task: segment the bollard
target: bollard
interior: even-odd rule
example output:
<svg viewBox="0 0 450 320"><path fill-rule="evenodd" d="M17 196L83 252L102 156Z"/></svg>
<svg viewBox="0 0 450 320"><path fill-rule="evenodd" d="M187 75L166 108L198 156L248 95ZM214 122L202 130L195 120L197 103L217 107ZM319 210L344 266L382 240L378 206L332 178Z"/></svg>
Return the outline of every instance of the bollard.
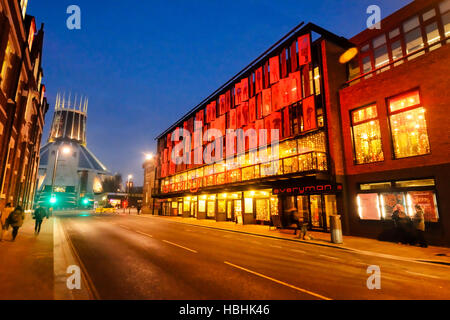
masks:
<svg viewBox="0 0 450 320"><path fill-rule="evenodd" d="M330 215L330 224L331 238L331 242L334 243L339 244L343 243L342 234L342 228L341 224L340 215Z"/></svg>

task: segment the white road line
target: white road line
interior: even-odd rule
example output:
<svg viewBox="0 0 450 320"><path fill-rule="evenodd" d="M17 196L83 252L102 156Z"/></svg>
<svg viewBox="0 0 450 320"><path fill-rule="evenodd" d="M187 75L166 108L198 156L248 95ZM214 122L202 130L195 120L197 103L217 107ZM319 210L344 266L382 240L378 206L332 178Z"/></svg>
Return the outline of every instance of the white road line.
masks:
<svg viewBox="0 0 450 320"><path fill-rule="evenodd" d="M136 230L135 231L135 232L140 234L143 235L150 237L154 237L153 236L144 232L143 232Z"/></svg>
<svg viewBox="0 0 450 320"><path fill-rule="evenodd" d="M294 252L306 254L306 251L295 249L289 249L289 250Z"/></svg>
<svg viewBox="0 0 450 320"><path fill-rule="evenodd" d="M293 289L313 296L324 300L332 300L332 299L321 295L310 291L305 289L300 288L290 284L270 277L254 271L248 269L231 263L226 261L224 261L224 263L235 268L239 269L258 276L274 282L288 287Z"/></svg>
<svg viewBox="0 0 450 320"><path fill-rule="evenodd" d="M283 248L281 246L275 245L269 245L270 247L277 248Z"/></svg>
<svg viewBox="0 0 450 320"><path fill-rule="evenodd" d="M130 230L132 230L130 228L124 225L120 224L117 225L125 229Z"/></svg>
<svg viewBox="0 0 450 320"><path fill-rule="evenodd" d="M175 246L179 247L194 253L198 253L197 251L186 247L180 245L166 240L162 240L162 241Z"/></svg>
<svg viewBox="0 0 450 320"><path fill-rule="evenodd" d="M419 276L431 278L436 279L441 279L440 277L436 276L429 275L427 274L419 273L408 271L406 271L407 273Z"/></svg>

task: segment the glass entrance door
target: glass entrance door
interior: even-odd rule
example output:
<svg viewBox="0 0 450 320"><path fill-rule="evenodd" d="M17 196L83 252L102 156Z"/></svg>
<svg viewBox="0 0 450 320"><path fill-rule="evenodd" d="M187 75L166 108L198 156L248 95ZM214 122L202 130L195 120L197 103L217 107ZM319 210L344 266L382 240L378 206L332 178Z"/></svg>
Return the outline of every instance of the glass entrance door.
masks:
<svg viewBox="0 0 450 320"><path fill-rule="evenodd" d="M311 226L314 228L322 228L323 226L323 220L322 213L323 215L322 204L322 196L320 195L311 195L310 198L310 204L311 222Z"/></svg>
<svg viewBox="0 0 450 320"><path fill-rule="evenodd" d="M229 221L234 221L233 204L233 200L227 200L227 208L226 219Z"/></svg>

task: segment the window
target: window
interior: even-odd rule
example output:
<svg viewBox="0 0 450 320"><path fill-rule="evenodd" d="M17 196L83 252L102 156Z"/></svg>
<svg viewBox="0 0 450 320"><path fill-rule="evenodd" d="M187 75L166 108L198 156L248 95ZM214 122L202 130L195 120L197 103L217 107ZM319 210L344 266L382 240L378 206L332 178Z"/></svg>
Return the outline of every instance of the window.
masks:
<svg viewBox="0 0 450 320"><path fill-rule="evenodd" d="M402 56L403 58L403 52L402 47L401 40L397 40L397 41L392 42L391 47L392 59L395 60L400 59ZM397 66L403 63L403 60L399 60L398 62L394 63L394 66Z"/></svg>
<svg viewBox="0 0 450 320"><path fill-rule="evenodd" d="M382 149L381 137L378 118L377 120L377 112L376 105L371 105L351 112L352 130L354 149L354 159L356 164L361 164L375 162L384 160L384 155Z"/></svg>
<svg viewBox="0 0 450 320"><path fill-rule="evenodd" d="M434 179L423 179L419 180L414 180L400 181L396 181L395 184L396 187L424 187L435 186L435 182Z"/></svg>
<svg viewBox="0 0 450 320"><path fill-rule="evenodd" d="M424 46L418 16L415 16L403 23L403 29L405 38L406 48L406 54L409 54L420 49ZM409 60L413 59L425 53L422 51L418 53L407 58Z"/></svg>
<svg viewBox="0 0 450 320"><path fill-rule="evenodd" d="M368 190L383 189L387 189L391 187L391 182L378 182L374 183L370 183L362 184L360 186L360 190Z"/></svg>
<svg viewBox="0 0 450 320"><path fill-rule="evenodd" d="M425 116L425 108L421 106L419 93L417 90L388 100L390 118L391 132L395 158L403 158L413 156L422 155L430 153L430 149Z"/></svg>
<svg viewBox="0 0 450 320"><path fill-rule="evenodd" d="M358 194L356 200L357 202L358 214L361 220L381 220L381 215L379 202L379 198L377 193L365 193L363 194Z"/></svg>
<svg viewBox="0 0 450 320"><path fill-rule="evenodd" d="M372 70L372 66L371 59L370 55L367 56L362 59L363 74L370 72ZM366 76L365 75L365 79L369 78L373 75L371 74Z"/></svg>
<svg viewBox="0 0 450 320"><path fill-rule="evenodd" d="M425 31L427 40L427 45L430 46L437 42L441 40L437 24L437 22L434 22L429 24L425 27ZM430 51L434 50L440 47L441 46L440 44L436 44L430 48Z"/></svg>
<svg viewBox="0 0 450 320"><path fill-rule="evenodd" d="M389 57L387 49L386 41L386 37L384 33L382 35L374 39L372 43L373 45L374 51L375 69L379 68L389 63ZM381 72L387 70L387 68L385 68L378 71Z"/></svg>

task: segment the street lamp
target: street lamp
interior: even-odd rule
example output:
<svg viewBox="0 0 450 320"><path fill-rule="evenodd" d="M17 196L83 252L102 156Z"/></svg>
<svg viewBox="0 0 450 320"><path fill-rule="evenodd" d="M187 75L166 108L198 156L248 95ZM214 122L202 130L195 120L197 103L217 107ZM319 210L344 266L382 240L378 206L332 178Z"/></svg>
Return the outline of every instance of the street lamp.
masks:
<svg viewBox="0 0 450 320"><path fill-rule="evenodd" d="M130 197L131 181L133 177L133 175L129 174L128 177L126 185L127 187L127 203L129 210L129 214L130 212Z"/></svg>
<svg viewBox="0 0 450 320"><path fill-rule="evenodd" d="M54 186L56 175L57 168L57 164L59 159L59 155L60 149L63 154L68 154L72 151L71 150L70 146L66 145L61 145L63 146L59 146L56 150L56 152L54 164L52 175L51 186L51 191L50 204L53 206L57 201L56 195L54 193Z"/></svg>
<svg viewBox="0 0 450 320"><path fill-rule="evenodd" d="M153 158L153 154L151 153L147 153L149 154L145 154L145 160L148 161L152 159Z"/></svg>

